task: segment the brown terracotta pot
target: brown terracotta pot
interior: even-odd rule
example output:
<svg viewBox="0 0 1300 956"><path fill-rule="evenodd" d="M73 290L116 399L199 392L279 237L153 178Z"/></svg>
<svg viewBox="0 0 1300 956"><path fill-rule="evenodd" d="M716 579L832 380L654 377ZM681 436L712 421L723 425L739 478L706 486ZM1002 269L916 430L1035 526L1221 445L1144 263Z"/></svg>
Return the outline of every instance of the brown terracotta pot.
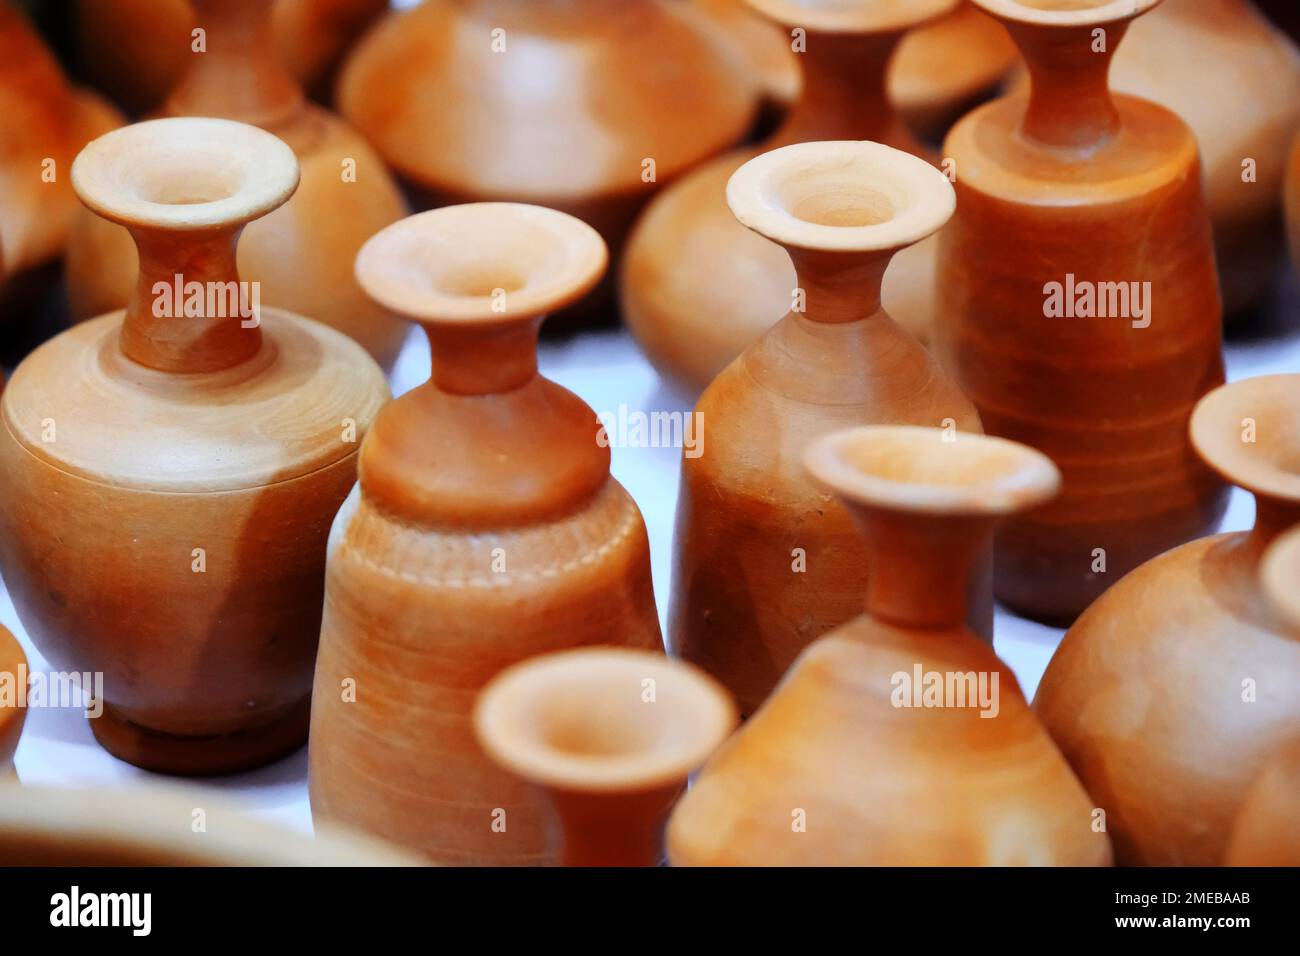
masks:
<svg viewBox="0 0 1300 956"><path fill-rule="evenodd" d="M973 398L988 432L1031 444L1053 457L1066 479L1063 495L1040 511L1010 519L998 538L996 583L999 600L1032 617L1067 624L1108 586L1150 556L1215 528L1227 501L1223 485L1190 454L1185 423L1196 400L1223 380L1220 303L1194 136L1182 121L1160 106L1107 90L1106 67L1129 21L1159 0L1122 0L1065 10L1019 0L976 0L1006 23L1029 63L1036 83L1032 96L1011 96L982 107L958 122L943 150L956 163L957 214L940 239L937 353ZM1092 52L1097 28L1105 32L1107 52Z"/></svg>
<svg viewBox="0 0 1300 956"><path fill-rule="evenodd" d="M759 96L740 63L693 5L669 0L530 0L432 0L383 20L352 52L340 76L338 100L341 111L366 134L387 161L432 203L508 200L546 205L578 216L599 229L616 256L634 214L658 186L739 140L750 126ZM593 301L604 302L606 288Z"/></svg>
<svg viewBox="0 0 1300 956"><path fill-rule="evenodd" d="M510 667L495 678L480 695L474 716L477 739L491 758L509 772L543 790L562 825L560 860L565 866L657 866L663 860L663 828L672 807L684 789L688 774L697 768L734 728L737 717L734 704L721 686L696 669L657 653L617 648L593 648L544 655Z"/></svg>
<svg viewBox="0 0 1300 956"><path fill-rule="evenodd" d="M1111 862L1107 836L1093 827L1093 804L1031 712L1014 678L988 644L965 627L967 583L1001 516L1031 507L1055 494L1061 477L1048 458L1024 446L998 439L925 428L874 426L837 432L812 444L805 457L810 472L852 511L874 570L866 589L866 611L806 648L764 706L709 761L672 815L668 833L669 860L679 865L1093 865ZM951 686L953 696L923 694L923 687L935 677Z"/></svg>
<svg viewBox="0 0 1300 956"><path fill-rule="evenodd" d="M172 116L214 116L258 125L280 137L296 151L303 175L295 198L246 230L240 246L239 267L247 278L261 283L264 301L330 324L360 342L385 369L392 367L409 327L379 308L364 295L352 274L352 263L364 239L406 214L406 205L380 159L353 129L331 114L304 101L300 87L279 62L270 36L270 0L193 0L208 37L207 52L191 54L191 68L169 98L163 112ZM73 317L82 321L123 306L130 297L137 266L135 248L126 231L83 210L76 224L68 255L67 279Z"/></svg>
<svg viewBox="0 0 1300 956"><path fill-rule="evenodd" d="M298 165L287 145L257 128L217 119L165 119L127 127L95 140L78 158L70 174L79 197L99 214L128 227L141 253L142 268L129 308L74 327L39 347L17 368L0 401L5 426L0 441L0 567L27 632L54 669L104 672L104 714L90 723L99 742L121 759L167 773L214 773L258 766L301 745L306 735L312 663L319 629L326 537L330 521L355 479L357 443L388 394L381 372L359 346L338 332L279 309L261 308L260 323L215 294L236 288L235 247L242 226L284 203L298 182ZM199 282L200 302L182 284Z"/></svg>
<svg viewBox="0 0 1300 956"><path fill-rule="evenodd" d="M433 378L386 408L362 447L359 484L333 524L311 734L309 790L317 814L347 822L452 864L550 862L544 799L488 760L474 739L471 714L475 696L501 669L539 653L596 643L662 649L652 589L646 528L636 504L609 473L610 449L599 442L597 416L579 397L537 374L536 339L543 316L584 296L606 268L606 249L595 230L566 214L535 206L491 203L449 207L408 218L371 238L358 257L357 276L377 302L426 326L433 354Z"/></svg>
<svg viewBox="0 0 1300 956"><path fill-rule="evenodd" d="M845 510L810 481L800 465L804 449L815 437L850 425L884 423L924 424L979 432L976 410L930 355L881 308L881 278L895 254L938 230L953 212L953 190L945 177L922 159L875 143L829 142L787 146L751 160L733 176L727 188L728 201L740 222L788 250L796 264L804 311L791 311L715 380L695 407L703 428L702 454L684 457L678 503L670 629L674 650L719 678L737 698L742 714L751 714L801 650L816 637L859 613L867 576L861 542ZM989 634L992 614L988 582L983 576L971 610L979 631Z"/></svg>
<svg viewBox="0 0 1300 956"><path fill-rule="evenodd" d="M889 0L865 0L848 6L821 0L805 4L779 0L751 0L754 7L778 23L806 31L806 51L798 57L805 78L801 101L765 147L736 150L708 163L665 190L647 208L630 237L620 279L620 298L625 323L658 372L691 395L700 391L738 355L769 329L789 307L796 274L789 258L781 247L739 226L725 204L726 183L734 172L763 149L816 140L873 140L934 159L904 126L885 96L885 74L891 55L905 31L951 10L957 0L927 0L905 10ZM925 330L932 296L934 243L929 241L900 255L886 277L884 295L887 310L909 331Z"/></svg>
<svg viewBox="0 0 1300 956"><path fill-rule="evenodd" d="M6 789L0 785L0 866L280 866L420 866L420 861L376 840L346 830L317 826L315 836L249 817L222 796L154 785L115 790L99 787L92 791L47 787ZM82 892L88 896L92 889L83 885Z"/></svg>
<svg viewBox="0 0 1300 956"><path fill-rule="evenodd" d="M5 282L0 284L0 315L9 316L25 311L31 294L38 294L48 283L33 276L33 271L54 262L62 253L77 205L67 174L77 150L90 139L121 123L115 112L97 97L71 88L55 59L19 11L7 4L0 4L0 115L6 119L0 125L0 239L6 250L9 271ZM36 290L21 288L28 279L41 288Z"/></svg>
<svg viewBox="0 0 1300 956"><path fill-rule="evenodd" d="M22 647L7 628L0 624L0 787L15 777L13 759L21 734L26 714L24 687L27 683L27 659Z"/></svg>
<svg viewBox="0 0 1300 956"><path fill-rule="evenodd" d="M156 108L190 65L191 32L197 24L187 0L77 0L75 13L78 62L91 81L136 115ZM280 58L306 88L318 97L327 98L336 69L348 47L389 7L389 0L276 0L272 21L275 46Z"/></svg>
<svg viewBox="0 0 1300 956"><path fill-rule="evenodd" d="M1119 862L1158 865L1219 865L1230 828L1247 790L1266 762L1300 728L1300 639L1269 603L1261 588L1258 564L1267 546L1283 531L1300 521L1300 440L1293 424L1300 402L1300 375L1275 375L1246 380L1217 389L1200 402L1190 424L1196 451L1218 472L1255 495L1257 514L1253 531L1213 536L1191 542L1149 561L1106 592L1070 629L1043 677L1034 706L1081 779L1105 812Z"/></svg>
<svg viewBox="0 0 1300 956"><path fill-rule="evenodd" d="M1286 258L1280 206L1289 144L1300 122L1300 50L1247 0L1165 0L1162 5L1134 23L1114 61L1109 79L1114 90L1148 99L1169 108L1188 123L1198 140L1226 315L1231 318L1259 305L1275 282ZM1022 74L1019 87L1028 85Z"/></svg>

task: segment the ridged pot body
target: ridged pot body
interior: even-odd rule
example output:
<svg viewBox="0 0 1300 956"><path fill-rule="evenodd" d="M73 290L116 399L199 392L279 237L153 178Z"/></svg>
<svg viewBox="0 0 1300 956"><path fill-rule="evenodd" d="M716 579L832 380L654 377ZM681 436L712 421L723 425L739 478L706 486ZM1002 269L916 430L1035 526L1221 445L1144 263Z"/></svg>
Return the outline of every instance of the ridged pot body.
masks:
<svg viewBox="0 0 1300 956"><path fill-rule="evenodd" d="M731 364L703 394L696 409L703 426L702 455L684 458L676 519L670 641L675 652L714 675L736 696L742 714L752 714L802 649L820 635L861 613L868 572L862 538L836 498L816 487L803 470L800 456L814 439L839 429L862 424L915 424L979 432L980 420L970 403L927 352L883 312L864 319L838 324L819 323L791 313ZM987 574L977 574L971 616L981 633L990 634L992 610Z"/></svg>
<svg viewBox="0 0 1300 956"><path fill-rule="evenodd" d="M1223 381L1220 302L1195 140L1185 125L1163 107L1118 95L1119 131L1088 154L1041 145L1016 132L1027 101L1017 96L984 106L959 122L944 149L957 165L958 212L940 237L937 354L975 402L987 433L1020 441L1046 452L1062 470L1065 484L1061 497L1036 511L1011 518L999 533L996 574L998 598L1026 615L1068 623L1120 576L1156 554L1214 529L1226 505L1225 487L1193 455L1187 435L1188 417L1197 399ZM1119 283L1129 292L1128 314L1105 317L1048 316L1052 282L1075 307L1080 286ZM1108 311L1123 311L1118 293L1105 292ZM1137 316L1136 295L1145 296L1146 315Z"/></svg>
<svg viewBox="0 0 1300 956"><path fill-rule="evenodd" d="M1226 534L1194 541L1148 562L1111 588L1070 629L1040 682L1034 708L1105 816L1119 863L1132 865L1221 866L1233 823L1252 782L1300 726L1300 641L1276 616L1261 593L1256 570L1259 551L1248 534Z"/></svg>
<svg viewBox="0 0 1300 956"><path fill-rule="evenodd" d="M121 759L166 773L214 773L257 766L303 743L322 599L326 539L331 520L355 479L357 441L388 394L381 375L356 344L314 323L268 308L263 314L263 354L238 368L215 374L171 375L138 367L117 349L120 314L81 324L41 347L21 365L3 395L4 432L0 434L0 566L21 620L42 655L58 670L102 673L104 714L90 722L101 743Z"/></svg>
<svg viewBox="0 0 1300 956"><path fill-rule="evenodd" d="M612 477L587 504L572 514L524 527L478 531L415 525L376 507L368 500L362 483L339 513L331 533L324 619L316 671L310 746L310 791L314 813L357 827L450 865L520 865L558 862L558 824L545 795L492 762L475 740L471 715L478 692L501 670L536 654L601 643L656 650L662 648L651 583L648 540L639 509Z"/></svg>

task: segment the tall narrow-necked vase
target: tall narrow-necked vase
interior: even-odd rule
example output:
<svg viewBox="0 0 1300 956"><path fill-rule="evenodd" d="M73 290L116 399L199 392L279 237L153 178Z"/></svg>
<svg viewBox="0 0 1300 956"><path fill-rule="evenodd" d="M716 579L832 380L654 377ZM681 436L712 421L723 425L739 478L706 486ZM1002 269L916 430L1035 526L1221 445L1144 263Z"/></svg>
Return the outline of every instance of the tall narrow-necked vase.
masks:
<svg viewBox="0 0 1300 956"><path fill-rule="evenodd" d="M1012 673L965 624L967 582L1002 517L1049 499L1059 486L1059 472L1043 454L1006 440L926 428L877 426L844 430L815 441L805 456L809 471L852 512L873 571L864 591L865 611L808 646L758 712L712 756L672 815L668 833L669 860L676 865L1100 865L1111 861L1110 845L1091 801L1030 709Z"/></svg>
<svg viewBox="0 0 1300 956"><path fill-rule="evenodd" d="M1196 141L1186 123L1161 106L1107 89L1107 66L1129 22L1159 0L1088 2L1064 9L1028 0L975 0L1005 23L1030 65L1032 92L995 101L966 116L950 133L943 152L956 166L957 213L940 237L936 352L977 405L986 431L1035 446L1052 457L1064 474L1064 492L1046 507L1009 520L998 537L996 583L999 600L1032 617L1066 625L1111 584L1146 559L1215 528L1226 506L1226 489L1191 452L1186 424L1195 401L1223 381L1220 301Z"/></svg>
<svg viewBox="0 0 1300 956"><path fill-rule="evenodd" d="M473 736L472 709L476 694L503 668L539 653L596 644L663 650L650 576L648 536L638 507L609 472L610 455L594 411L574 394L537 374L537 333L544 315L580 299L600 280L607 249L594 229L560 211L517 204L486 203L447 207L404 219L368 240L357 260L357 276L376 301L426 327L433 354L432 379L384 409L362 447L359 483L332 528L310 745L310 793L317 816L341 820L450 864L517 864L553 862L548 810L542 796L490 761Z"/></svg>
<svg viewBox="0 0 1300 956"><path fill-rule="evenodd" d="M478 740L492 759L513 774L543 790L561 821L560 862L567 866L657 866L663 859L663 829L670 810L686 786L687 775L698 767L736 726L735 705L720 685L693 667L655 653L616 648L594 648L549 654L517 664L498 675L480 695L474 716Z"/></svg>

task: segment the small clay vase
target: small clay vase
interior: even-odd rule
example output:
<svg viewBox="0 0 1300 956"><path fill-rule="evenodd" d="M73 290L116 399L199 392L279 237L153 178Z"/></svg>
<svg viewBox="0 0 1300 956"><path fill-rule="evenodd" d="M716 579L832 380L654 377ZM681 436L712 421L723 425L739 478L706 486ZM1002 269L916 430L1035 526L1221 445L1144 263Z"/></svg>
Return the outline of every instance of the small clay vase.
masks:
<svg viewBox="0 0 1300 956"><path fill-rule="evenodd" d="M373 304L362 292L351 272L356 254L367 237L406 214L406 204L380 159L355 130L330 113L305 101L299 84L280 62L271 36L271 0L191 0L200 23L207 33L206 51L189 54L189 68L166 102L163 116L216 116L260 126L284 140L298 156L302 179L294 199L248 228L240 244L239 267L247 279L260 282L264 301L329 324L359 341L386 370L392 367L409 327ZM69 250L67 274L70 305L74 318L82 321L126 305L132 291L138 262L127 231L84 210L75 227Z"/></svg>
<svg viewBox="0 0 1300 956"><path fill-rule="evenodd" d="M946 177L923 160L887 146L866 142L824 142L783 147L749 161L729 180L727 199L739 222L787 250L795 265L801 302L725 370L705 392L694 411L704 425L702 455L684 455L677 510L669 636L676 652L720 679L736 697L743 715L752 714L804 646L858 613L869 575L860 539L843 507L809 480L800 463L805 447L818 436L857 424L920 424L979 432L979 418L971 404L920 344L896 324L881 303L881 279L895 254L938 230L953 212L953 191ZM972 620L980 634L990 634L992 614L988 579L981 573L972 602Z"/></svg>
<svg viewBox="0 0 1300 956"><path fill-rule="evenodd" d="M597 232L568 214L530 205L487 203L447 207L408 218L369 239L358 257L357 276L376 302L425 326L433 353L433 378L384 409L361 449L360 484L339 513L332 530L310 744L310 793L317 818L338 819L451 864L551 863L544 797L492 763L473 738L472 710L476 694L503 668L540 653L596 643L662 651L644 522L632 498L609 474L610 454L594 412L580 398L537 373L536 340L542 318L589 293L604 272L608 253Z"/></svg>
<svg viewBox="0 0 1300 956"><path fill-rule="evenodd" d="M663 860L663 831L669 812L686 785L687 778L733 730L737 719L735 705L722 687L697 669L655 653L617 648L592 648L548 654L510 667L495 678L480 695L474 716L477 739L491 758L509 772L542 789L562 824L560 862L567 866L658 866Z"/></svg>
<svg viewBox="0 0 1300 956"><path fill-rule="evenodd" d="M802 96L783 125L763 147L738 149L706 164L663 191L645 210L629 240L620 278L620 298L624 322L659 373L688 395L697 394L789 309L796 275L788 255L777 245L739 226L725 204L726 184L734 172L762 150L816 140L872 140L930 158L927 149L907 130L886 97L886 69L903 33L953 9L957 0L926 0L903 9L889 0L869 0L847 5L826 0L798 3L787 0L750 0L753 7L785 28L802 30L806 51L796 56L804 74ZM913 334L926 334L934 274L933 241L901 254L885 278L884 302L891 315Z"/></svg>
<svg viewBox="0 0 1300 956"><path fill-rule="evenodd" d="M1234 318L1261 304L1273 286L1286 259L1280 203L1291 136L1300 124L1300 50L1247 0L1165 0L1160 6L1134 23L1114 59L1110 75L1111 88L1161 104L1178 114L1193 129L1199 144L1207 203L1214 233L1219 279L1227 318Z"/></svg>
<svg viewBox="0 0 1300 956"><path fill-rule="evenodd" d="M1034 81L1033 93L1001 99L976 110L954 126L943 151L956 164L957 214L940 238L937 354L975 402L987 431L1036 446L1057 461L1066 481L1062 495L1041 510L1009 519L998 538L996 584L998 598L1024 615L1066 625L1113 582L1149 557L1215 528L1226 506L1226 490L1191 454L1185 424L1195 401L1223 380L1220 303L1195 138L1184 123L1161 106L1107 90L1106 69L1129 21L1159 0L1121 0L1066 9L1020 0L975 0L1005 23L1027 59ZM1107 49L1094 53L1098 29Z"/></svg>
<svg viewBox="0 0 1300 956"><path fill-rule="evenodd" d="M760 710L711 757L671 816L667 850L674 865L1097 865L1111 862L1107 835L1094 826L1093 804L1034 716L1011 673L988 644L965 627L967 580L990 542L999 518L1051 498L1061 478L1048 458L1024 446L1000 439L918 427L878 426L849 429L822 438L809 447L804 461L817 482L835 493L855 517L873 570L865 592L865 611L808 646ZM922 690L935 676L952 696Z"/></svg>
<svg viewBox="0 0 1300 956"><path fill-rule="evenodd" d="M6 118L0 125L0 239L8 254L8 273L0 288L0 317L17 316L27 309L31 298L41 293L51 277L34 274L55 262L63 252L72 220L78 206L68 174L74 155L87 141L120 124L120 117L96 96L71 88L55 59L21 13L9 4L0 3L0 114Z"/></svg>
<svg viewBox="0 0 1300 956"><path fill-rule="evenodd" d="M22 647L8 629L0 624L0 787L16 779L13 762L26 715L27 659Z"/></svg>
<svg viewBox="0 0 1300 956"><path fill-rule="evenodd" d="M1300 728L1300 636L1269 602L1261 585L1259 564L1270 542L1300 521L1300 436L1295 427L1295 409L1300 406L1300 374L1253 378L1219 388L1199 402L1190 425L1196 451L1224 477L1256 495L1256 523L1252 531L1206 537L1162 554L1126 576L1086 611L1065 636L1041 681L1034 707L1106 817L1119 863L1212 866L1221 863L1230 829L1248 789L1271 756Z"/></svg>
<svg viewBox="0 0 1300 956"><path fill-rule="evenodd" d="M234 253L242 227L287 201L298 181L298 163L285 143L254 127L219 119L166 119L126 127L99 138L79 155L70 173L85 205L131 231L142 265L128 309L75 326L36 349L18 367L0 399L0 500L0 567L26 632L55 670L104 673L103 715L90 722L97 739L112 754L144 768L171 773L215 773L250 768L275 759L304 743L322 595L328 525L355 479L358 442L388 394L381 372L360 347L335 330L278 309L256 308L255 287L241 286Z"/></svg>
<svg viewBox="0 0 1300 956"><path fill-rule="evenodd" d="M693 4L668 0L529 0L432 0L387 17L360 42L343 67L338 88L339 108L429 204L502 199L543 205L569 212L598 228L617 258L623 237L638 209L660 185L738 141L752 125L759 96L738 59ZM591 301L606 307L609 289L603 286Z"/></svg>
<svg viewBox="0 0 1300 956"><path fill-rule="evenodd" d="M155 109L189 68L192 31L198 25L187 0L77 0L75 14L78 64L91 81L136 115ZM324 101L331 91L333 78L346 50L369 25L389 8L389 0L276 0L272 18L273 37L279 58L312 95Z"/></svg>

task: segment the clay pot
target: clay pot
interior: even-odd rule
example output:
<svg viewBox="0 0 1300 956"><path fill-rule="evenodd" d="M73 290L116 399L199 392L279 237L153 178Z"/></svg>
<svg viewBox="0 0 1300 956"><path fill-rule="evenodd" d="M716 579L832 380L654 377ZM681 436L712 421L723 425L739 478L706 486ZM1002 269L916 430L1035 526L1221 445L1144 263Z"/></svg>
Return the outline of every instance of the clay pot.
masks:
<svg viewBox="0 0 1300 956"><path fill-rule="evenodd" d="M811 640L858 614L867 577L861 543L846 511L808 479L800 463L806 445L820 435L855 424L921 424L980 431L975 409L932 358L881 306L881 281L893 255L940 229L953 211L953 191L947 179L925 161L883 145L863 142L826 142L783 147L747 162L727 185L727 201L742 224L789 251L805 298L708 387L694 411L704 427L703 455L684 456L678 503L670 629L674 650L720 679L738 699L742 714L751 714L798 654ZM985 579L972 604L973 619L983 634L991 630L991 599Z"/></svg>
<svg viewBox="0 0 1300 956"><path fill-rule="evenodd" d="M376 302L425 326L433 352L433 377L383 411L361 449L360 487L348 498L332 529L310 748L310 795L316 814L350 823L451 864L551 862L543 797L491 762L474 740L471 712L476 694L503 668L539 653L597 643L661 650L644 522L632 498L609 474L610 453L593 410L572 393L537 374L536 338L543 315L574 302L592 289L606 267L606 249L595 230L565 214L540 207L491 203L449 207L408 218L371 238L358 257L357 276Z"/></svg>
<svg viewBox="0 0 1300 956"><path fill-rule="evenodd" d="M75 13L78 62L92 82L136 115L156 108L184 74L191 61L190 50L196 19L187 0L77 0ZM277 0L271 19L276 53L299 81L317 97L327 97L336 69L349 45L390 6L388 0Z"/></svg>
<svg viewBox="0 0 1300 956"><path fill-rule="evenodd" d="M986 642L965 627L967 583L1001 516L1039 504L1057 491L1060 475L1047 457L1010 441L925 428L874 426L837 432L812 444L804 458L812 475L841 499L858 524L873 572L865 592L866 611L819 639L801 654L770 699L709 761L672 815L667 837L670 861L678 865L1091 865L1110 863L1108 837L1093 827L1092 803L1032 713L1014 678ZM925 696L923 687L934 675L970 697Z"/></svg>
<svg viewBox="0 0 1300 956"><path fill-rule="evenodd" d="M9 789L0 794L0 866L373 866L420 866L419 860L361 834L317 825L315 836L249 817L224 798L205 792L199 800L192 791L158 785L113 791L97 787L93 792L49 787ZM204 829L196 828L196 810L203 811ZM92 892L83 885L83 895Z"/></svg>
<svg viewBox="0 0 1300 956"><path fill-rule="evenodd" d="M1036 82L1032 96L1012 96L981 107L957 123L943 150L956 163L957 215L940 237L937 353L975 402L988 432L1028 443L1051 455L1064 474L1064 493L1044 509L1009 520L998 538L996 580L999 599L1027 616L1067 624L1114 581L1153 555L1215 528L1227 501L1221 483L1193 458L1185 426L1195 400L1223 381L1220 300L1194 136L1180 119L1156 104L1107 91L1105 71L1129 21L1159 0L1122 0L1065 10L1019 0L976 0L1006 23L1029 63ZM1093 30L1104 30L1108 52L1093 52Z"/></svg>
<svg viewBox="0 0 1300 956"><path fill-rule="evenodd" d="M126 127L98 139L81 153L71 171L74 188L88 207L130 230L143 262L128 309L74 327L39 347L17 368L0 402L5 426L0 438L0 567L27 632L54 669L104 672L104 713L90 724L101 745L123 760L166 773L213 773L255 767L297 748L306 737L311 671L319 628L327 527L355 479L357 444L388 394L381 372L356 343L320 324L269 306L249 317L228 294L238 286L234 249L242 227L286 202L298 182L298 164L287 145L259 129L218 119L166 119Z"/></svg>
<svg viewBox="0 0 1300 956"><path fill-rule="evenodd" d="M740 63L694 5L668 0L533 0L527 4L509 0L431 0L409 11L388 16L360 43L343 68L338 89L339 108L430 205L488 199L535 203L567 211L597 227L616 256L634 214L660 185L739 140L751 126L759 96ZM608 287L601 288L592 303L609 312Z"/></svg>
<svg viewBox="0 0 1300 956"><path fill-rule="evenodd" d="M405 215L406 205L379 158L345 122L304 100L300 87L278 61L271 38L268 0L193 0L208 37L208 52L191 55L191 68L166 102L165 116L215 116L258 125L282 138L297 154L303 175L297 195L280 209L248 227L240 246L239 269L251 280L261 282L264 301L322 321L357 339L385 369L391 368L405 338L408 327L373 304L361 291L350 270L364 239ZM138 262L128 232L84 210L76 224L68 256L68 285L71 311L79 321L125 305L131 294Z"/></svg>
<svg viewBox="0 0 1300 956"><path fill-rule="evenodd" d="M735 171L762 150L813 140L875 140L922 156L928 152L903 125L885 96L885 71L891 55L905 31L952 9L956 0L927 0L901 12L897 4L875 0L848 6L818 0L811 4L758 0L752 5L777 22L805 30L807 50L797 57L805 75L802 99L766 146L738 150L712 161L666 189L647 209L630 237L622 268L620 294L624 321L659 374L689 394L696 394L789 310L796 274L789 257L779 246L739 226L725 204L726 183ZM922 244L900 256L887 276L884 292L885 307L909 332L926 328L934 268L932 243Z"/></svg>
<svg viewBox="0 0 1300 956"><path fill-rule="evenodd" d="M1195 450L1218 472L1255 495L1257 515L1253 531L1213 536L1185 544L1144 564L1106 592L1069 630L1042 679L1034 707L1106 817L1120 863L1157 865L1219 865L1229 833L1247 789L1273 753L1295 735L1300 722L1300 640L1265 597L1260 585L1259 562L1269 543L1300 520L1300 440L1293 422L1300 401L1300 374L1253 378L1217 389L1198 404L1190 426Z"/></svg>
<svg viewBox="0 0 1300 956"><path fill-rule="evenodd" d="M0 126L0 240L6 249L8 274L0 289L0 315L16 315L30 308L30 300L48 285L49 276L35 277L34 271L53 263L62 253L77 205L67 174L76 151L89 140L121 123L114 111L94 95L71 89L57 62L19 11L7 4L0 4L0 114L6 118Z"/></svg>
<svg viewBox="0 0 1300 956"><path fill-rule="evenodd" d="M1191 128L1198 139L1226 316L1232 318L1259 305L1274 284L1286 260L1280 203L1291 136L1300 125L1300 54L1293 41L1276 28L1247 0L1166 0L1159 8L1135 22L1114 60L1110 76L1113 90L1152 100L1176 112Z"/></svg>
<svg viewBox="0 0 1300 956"><path fill-rule="evenodd" d="M736 707L720 685L690 666L655 653L614 648L595 648L555 653L516 664L498 675L481 694L474 715L476 735L485 752L507 771L543 789L562 825L560 860L567 866L656 866L663 860L662 832L670 810L685 787L688 774L698 767L736 726Z"/></svg>
<svg viewBox="0 0 1300 956"><path fill-rule="evenodd" d="M27 660L22 647L7 628L0 624L0 786L15 777L13 761L26 715L25 698L21 693L21 687L26 684Z"/></svg>

